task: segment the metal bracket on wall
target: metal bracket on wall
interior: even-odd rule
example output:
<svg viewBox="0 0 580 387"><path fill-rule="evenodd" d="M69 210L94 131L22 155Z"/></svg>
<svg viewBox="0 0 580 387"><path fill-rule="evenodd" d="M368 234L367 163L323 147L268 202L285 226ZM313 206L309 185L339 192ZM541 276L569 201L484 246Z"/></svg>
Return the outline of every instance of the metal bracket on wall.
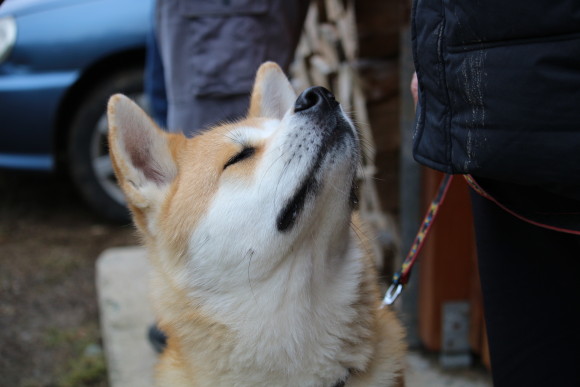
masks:
<svg viewBox="0 0 580 387"><path fill-rule="evenodd" d="M453 302L447 302L442 305L442 346L440 356L440 363L443 368L450 368L467 367L471 365L471 353L469 340L470 326L470 304L466 301L457 301Z"/></svg>

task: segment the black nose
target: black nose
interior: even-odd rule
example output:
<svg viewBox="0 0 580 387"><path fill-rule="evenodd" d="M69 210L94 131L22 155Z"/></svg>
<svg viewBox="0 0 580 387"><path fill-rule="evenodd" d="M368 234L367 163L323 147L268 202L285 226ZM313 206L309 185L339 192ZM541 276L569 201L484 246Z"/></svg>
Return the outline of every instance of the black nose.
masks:
<svg viewBox="0 0 580 387"><path fill-rule="evenodd" d="M339 104L335 99L333 94L328 90L323 87L318 86L309 88L302 92L298 97L295 104L294 112L298 112L307 110L316 107L324 107L333 108Z"/></svg>

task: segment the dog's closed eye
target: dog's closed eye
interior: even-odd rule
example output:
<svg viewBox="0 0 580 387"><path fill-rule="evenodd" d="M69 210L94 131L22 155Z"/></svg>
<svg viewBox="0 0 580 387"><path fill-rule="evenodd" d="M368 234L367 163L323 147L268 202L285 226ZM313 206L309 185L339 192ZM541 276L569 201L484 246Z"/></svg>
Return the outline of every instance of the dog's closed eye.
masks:
<svg viewBox="0 0 580 387"><path fill-rule="evenodd" d="M256 151L256 149L252 147L246 147L242 149L242 151L238 153L228 160L224 166L224 170L228 167L234 164L244 160L254 155Z"/></svg>

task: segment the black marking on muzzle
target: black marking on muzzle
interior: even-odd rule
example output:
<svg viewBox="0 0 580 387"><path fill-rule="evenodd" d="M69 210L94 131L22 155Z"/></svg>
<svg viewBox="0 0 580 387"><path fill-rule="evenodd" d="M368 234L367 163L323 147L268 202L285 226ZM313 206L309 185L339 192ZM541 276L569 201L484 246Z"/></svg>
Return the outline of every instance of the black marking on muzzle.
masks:
<svg viewBox="0 0 580 387"><path fill-rule="evenodd" d="M296 222L296 220L304 208L307 196L315 194L318 185L313 177L306 179L297 192L285 206L279 214L276 221L278 231L283 232L289 231L293 227Z"/></svg>
<svg viewBox="0 0 580 387"><path fill-rule="evenodd" d="M359 208L358 189L359 191L359 189L356 176L355 176L350 190L349 201L351 208L355 210Z"/></svg>
<svg viewBox="0 0 580 387"><path fill-rule="evenodd" d="M338 119L337 116L331 116L317 126L324 128L321 131L322 138L316 158L306 178L302 183L296 193L286 204L279 214L276 220L277 230L281 232L288 232L294 225L298 217L301 213L309 196L314 196L319 188L320 183L317 177L320 168L324 159L329 152L334 149L348 137L355 139L349 124L346 121ZM358 201L353 190L349 198L354 207Z"/></svg>

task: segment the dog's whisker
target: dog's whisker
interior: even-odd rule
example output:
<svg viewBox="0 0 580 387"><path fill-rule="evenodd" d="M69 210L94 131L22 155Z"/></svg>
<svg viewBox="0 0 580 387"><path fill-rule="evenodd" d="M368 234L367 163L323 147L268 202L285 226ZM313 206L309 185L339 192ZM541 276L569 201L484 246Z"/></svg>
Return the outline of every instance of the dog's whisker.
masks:
<svg viewBox="0 0 580 387"><path fill-rule="evenodd" d="M280 153L276 159L272 161L266 171L263 175L260 181L259 186L259 188L260 190L265 177L269 174L270 170L274 167L274 165L286 155L286 151L284 151Z"/></svg>
<svg viewBox="0 0 580 387"><path fill-rule="evenodd" d="M282 180L285 176L287 172L292 161L292 158L289 158L284 164L282 168L282 170L279 176L278 181L276 185L274 198L277 199L279 198L278 191L280 184Z"/></svg>
<svg viewBox="0 0 580 387"><path fill-rule="evenodd" d="M337 192L342 193L340 194L345 195L348 193L342 188L341 188L334 184L334 182L330 181L329 180L329 185Z"/></svg>
<svg viewBox="0 0 580 387"><path fill-rule="evenodd" d="M250 257L247 259L248 263L247 271L248 283L255 303L257 304L257 299L252 285L251 276L251 267L252 259L255 254L254 250L250 248L245 255Z"/></svg>

